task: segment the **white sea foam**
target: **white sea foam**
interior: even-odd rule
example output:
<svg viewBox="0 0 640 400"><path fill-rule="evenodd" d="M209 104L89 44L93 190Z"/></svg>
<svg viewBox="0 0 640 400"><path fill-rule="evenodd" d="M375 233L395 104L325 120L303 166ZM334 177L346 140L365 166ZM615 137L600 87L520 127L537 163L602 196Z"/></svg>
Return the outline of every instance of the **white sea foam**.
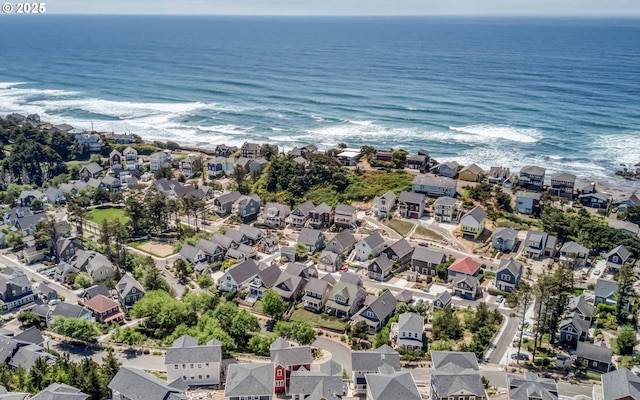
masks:
<svg viewBox="0 0 640 400"><path fill-rule="evenodd" d="M448 127L452 131L463 133L465 135L457 135L453 137L462 141L471 141L476 142L493 140L498 139L506 140L524 143L536 143L540 138L540 134L537 130L533 129L517 128L509 126L481 124L459 127Z"/></svg>
<svg viewBox="0 0 640 400"><path fill-rule="evenodd" d="M5 89L12 88L16 86L18 86L26 84L28 82L0 82L0 89Z"/></svg>
<svg viewBox="0 0 640 400"><path fill-rule="evenodd" d="M349 120L347 121L351 124L363 126L370 126L372 125L374 121L366 120L360 120L362 121L356 120Z"/></svg>

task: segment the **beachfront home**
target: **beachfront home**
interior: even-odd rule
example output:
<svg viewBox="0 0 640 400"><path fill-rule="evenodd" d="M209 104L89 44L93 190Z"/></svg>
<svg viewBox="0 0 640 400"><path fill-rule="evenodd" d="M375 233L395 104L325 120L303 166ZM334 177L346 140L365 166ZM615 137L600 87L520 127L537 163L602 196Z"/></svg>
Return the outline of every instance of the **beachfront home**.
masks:
<svg viewBox="0 0 640 400"><path fill-rule="evenodd" d="M250 158L258 158L260 155L260 151L261 147L260 145L255 143L246 142L240 147L241 153L241 157Z"/></svg>
<svg viewBox="0 0 640 400"><path fill-rule="evenodd" d="M489 183L498 184L503 184L505 180L511 176L509 167L496 166L492 166L489 171L488 178Z"/></svg>
<svg viewBox="0 0 640 400"><path fill-rule="evenodd" d="M579 197L580 202L586 207L604 210L608 209L609 205L611 201L611 195L605 193L599 192L594 193L581 195Z"/></svg>
<svg viewBox="0 0 640 400"><path fill-rule="evenodd" d="M412 184L413 192L422 193L430 197L442 197L440 196L456 197L457 181L447 177L440 177L426 174L424 175L418 175L413 179Z"/></svg>
<svg viewBox="0 0 640 400"><path fill-rule="evenodd" d="M351 351L352 371L352 378L355 394L363 394L367 392L367 385L366 374L379 374L379 368L385 366L389 367L398 372L401 370L400 359L400 354L388 345L383 345L372 351Z"/></svg>
<svg viewBox="0 0 640 400"><path fill-rule="evenodd" d="M221 382L222 360L222 355L221 344L218 340L214 339L209 340L205 345L198 345L198 340L190 335L184 335L173 341L172 346L167 349L164 363L166 367L167 375L167 381L172 382L178 379L182 379L187 386L219 386Z"/></svg>
<svg viewBox="0 0 640 400"><path fill-rule="evenodd" d="M393 262L388 258L384 255L380 255L369 264L367 268L369 278L380 281L384 281L392 275Z"/></svg>
<svg viewBox="0 0 640 400"><path fill-rule="evenodd" d="M546 378L540 378L537 374L530 372L525 372L523 376L512 374L507 374L507 378L508 400L558 400L558 390L556 381L554 379Z"/></svg>
<svg viewBox="0 0 640 400"><path fill-rule="evenodd" d="M486 212L479 206L477 206L471 210L464 215L460 220L460 231L463 236L464 237L476 239L481 235L485 228L485 224L487 216Z"/></svg>
<svg viewBox="0 0 640 400"><path fill-rule="evenodd" d="M221 144L216 146L215 151L215 156L219 157L223 157L227 158L230 157L238 150L237 146L228 146L224 144Z"/></svg>
<svg viewBox="0 0 640 400"><path fill-rule="evenodd" d="M629 252L624 245L620 245L610 251L606 256L607 261L606 266L610 271L614 273L618 272L624 263L628 260L630 256Z"/></svg>
<svg viewBox="0 0 640 400"><path fill-rule="evenodd" d="M455 177L458 172L459 164L455 161L448 161L450 162L445 162L441 164L437 167L440 175L444 177L453 178Z"/></svg>
<svg viewBox="0 0 640 400"><path fill-rule="evenodd" d="M576 176L572 174L563 172L551 175L550 190L550 194L553 196L558 196L564 198L568 200L573 200L575 183L576 181Z"/></svg>
<svg viewBox="0 0 640 400"><path fill-rule="evenodd" d="M496 229L492 236L492 247L503 252L509 252L513 251L515 247L518 242L518 231L512 228L508 227L501 227Z"/></svg>
<svg viewBox="0 0 640 400"><path fill-rule="evenodd" d="M533 213L538 208L541 195L540 193L529 192L523 191L518 191L516 194L516 208L518 212L522 214L529 215Z"/></svg>
<svg viewBox="0 0 640 400"><path fill-rule="evenodd" d="M108 141L111 141L116 144L131 144L135 142L136 141L136 137L132 134L128 134L126 133L122 134L118 134L111 132L109 133L103 133L103 137Z"/></svg>
<svg viewBox="0 0 640 400"><path fill-rule="evenodd" d="M446 255L442 252L421 247L416 247L411 256L411 268L414 272L432 276L436 275L436 266L446 261Z"/></svg>
<svg viewBox="0 0 640 400"><path fill-rule="evenodd" d="M377 257L384 248L385 243L383 238L379 232L374 232L362 240L357 243L355 247L356 251L355 259L359 261L365 261L371 258Z"/></svg>
<svg viewBox="0 0 640 400"><path fill-rule="evenodd" d="M346 204L340 203L336 205L334 212L334 223L336 227L340 228L344 228L355 229L357 226L357 211L356 207Z"/></svg>
<svg viewBox="0 0 640 400"><path fill-rule="evenodd" d="M356 166L360 160L362 155L360 150L358 149L345 148L344 150L337 155L338 159L343 166Z"/></svg>
<svg viewBox="0 0 640 400"><path fill-rule="evenodd" d="M358 311L355 315L351 317L351 323L354 325L361 321L365 321L365 322L369 328L369 333L374 334L384 327L395 311L397 301L390 290L385 290L383 293L370 303L364 305L362 309Z"/></svg>
<svg viewBox="0 0 640 400"><path fill-rule="evenodd" d="M444 196L446 197L440 197L435 201L433 205L434 211L434 216L435 220L439 222L454 223L458 223L463 211L462 204L463 203L453 198Z"/></svg>
<svg viewBox="0 0 640 400"><path fill-rule="evenodd" d="M478 362L475 354L470 352L431 351L432 366L430 377L430 400L448 400L452 399L459 400L488 400L486 391L481 379Z"/></svg>
<svg viewBox="0 0 640 400"><path fill-rule="evenodd" d="M160 169L160 167L171 162L171 151L165 150L154 153L149 156L149 162L150 172L154 173Z"/></svg>
<svg viewBox="0 0 640 400"><path fill-rule="evenodd" d="M519 182L520 186L526 189L536 191L541 191L544 183L545 174L546 170L545 168L531 165L523 167L520 171Z"/></svg>
<svg viewBox="0 0 640 400"><path fill-rule="evenodd" d="M416 154L418 155L413 155L408 158L407 161L407 168L415 170L423 170L428 167L429 157L428 155L424 155Z"/></svg>
<svg viewBox="0 0 640 400"><path fill-rule="evenodd" d="M207 161L207 173L210 179L215 179L223 176L227 176L231 175L235 165L233 159L228 158L224 157L216 157Z"/></svg>
<svg viewBox="0 0 640 400"><path fill-rule="evenodd" d="M343 230L334 237L326 246L326 250L330 251L338 255L348 255L353 249L357 241L351 230Z"/></svg>
<svg viewBox="0 0 640 400"><path fill-rule="evenodd" d="M309 224L314 228L318 229L327 228L333 224L334 218L333 208L325 203L323 203L310 210L309 215Z"/></svg>
<svg viewBox="0 0 640 400"><path fill-rule="evenodd" d="M309 218L310 213L315 207L312 201L309 200L297 206L293 211L292 211L287 219L287 221L292 228L299 228L303 227Z"/></svg>
<svg viewBox="0 0 640 400"><path fill-rule="evenodd" d="M400 214L403 218L413 218L417 219L421 218L424 212L426 200L425 194L419 193L402 191L399 198L398 210Z"/></svg>
<svg viewBox="0 0 640 400"><path fill-rule="evenodd" d="M484 178L484 171L476 164L473 163L467 166L466 166L460 170L458 179L462 181L475 182L481 182Z"/></svg>
<svg viewBox="0 0 640 400"><path fill-rule="evenodd" d="M373 201L373 205L372 210L375 216L381 218L386 218L394 209L396 205L397 198L396 194L392 191L387 191L384 195L380 196L376 196Z"/></svg>
<svg viewBox="0 0 640 400"><path fill-rule="evenodd" d="M521 279L523 267L521 263L511 258L501 260L496 275L495 284L497 289L506 292L512 292L518 288L520 279Z"/></svg>
<svg viewBox="0 0 640 400"><path fill-rule="evenodd" d="M560 250L559 255L559 259L570 263L575 267L582 267L586 265L589 253L589 249L576 243L572 241L564 243Z"/></svg>
<svg viewBox="0 0 640 400"><path fill-rule="evenodd" d="M557 237L550 235L545 232L535 231L528 231L524 243L524 256L533 259L539 259L542 257L551 257L555 256L556 251Z"/></svg>

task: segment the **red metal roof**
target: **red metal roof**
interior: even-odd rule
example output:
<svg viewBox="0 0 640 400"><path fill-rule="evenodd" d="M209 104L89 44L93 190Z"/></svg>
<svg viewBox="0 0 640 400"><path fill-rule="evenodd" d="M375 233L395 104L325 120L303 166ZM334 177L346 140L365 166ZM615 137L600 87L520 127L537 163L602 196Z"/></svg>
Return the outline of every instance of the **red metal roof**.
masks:
<svg viewBox="0 0 640 400"><path fill-rule="evenodd" d="M469 275L474 275L479 269L481 264L469 257L458 259L447 269L450 271L454 271L458 273Z"/></svg>

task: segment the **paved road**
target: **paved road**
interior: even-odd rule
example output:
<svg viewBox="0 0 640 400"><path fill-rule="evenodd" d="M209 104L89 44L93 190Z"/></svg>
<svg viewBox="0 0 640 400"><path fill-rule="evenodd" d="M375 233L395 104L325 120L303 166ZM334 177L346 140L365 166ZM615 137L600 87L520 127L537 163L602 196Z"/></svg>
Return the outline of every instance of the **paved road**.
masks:
<svg viewBox="0 0 640 400"><path fill-rule="evenodd" d="M502 333L497 339L497 343L493 343L494 347L489 357L488 362L494 364L500 364L504 357L512 342L519 325L518 318L509 318L507 315L506 327Z"/></svg>
<svg viewBox="0 0 640 400"><path fill-rule="evenodd" d="M320 348L332 355L332 360L333 360L341 364L348 374L352 373L351 372L351 351L349 347L338 342L321 337L318 337L312 345L313 346Z"/></svg>

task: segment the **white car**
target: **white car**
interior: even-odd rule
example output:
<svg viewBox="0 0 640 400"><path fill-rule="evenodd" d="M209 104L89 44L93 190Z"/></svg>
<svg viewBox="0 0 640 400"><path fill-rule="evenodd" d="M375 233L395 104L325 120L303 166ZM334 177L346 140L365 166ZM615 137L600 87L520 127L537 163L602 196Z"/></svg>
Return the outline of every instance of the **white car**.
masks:
<svg viewBox="0 0 640 400"><path fill-rule="evenodd" d="M593 275L597 276L600 275L601 271L599 269L595 269L593 272Z"/></svg>
<svg viewBox="0 0 640 400"><path fill-rule="evenodd" d="M504 300L504 296L502 295L498 295L496 298L496 302L499 303L500 303Z"/></svg>

